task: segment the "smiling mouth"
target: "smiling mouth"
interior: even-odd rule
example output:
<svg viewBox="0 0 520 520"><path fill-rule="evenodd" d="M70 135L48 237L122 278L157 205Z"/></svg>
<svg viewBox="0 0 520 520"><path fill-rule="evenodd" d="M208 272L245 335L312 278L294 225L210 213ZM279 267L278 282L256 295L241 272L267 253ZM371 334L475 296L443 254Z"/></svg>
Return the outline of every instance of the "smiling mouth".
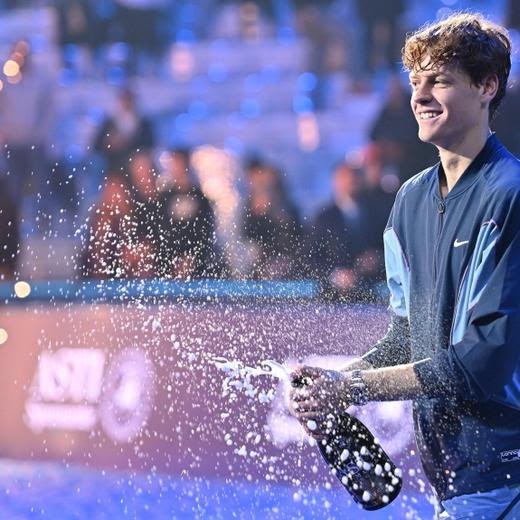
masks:
<svg viewBox="0 0 520 520"><path fill-rule="evenodd" d="M418 114L419 119L422 121L430 120L435 119L440 116L442 112L438 111L427 111L429 112L425 112Z"/></svg>

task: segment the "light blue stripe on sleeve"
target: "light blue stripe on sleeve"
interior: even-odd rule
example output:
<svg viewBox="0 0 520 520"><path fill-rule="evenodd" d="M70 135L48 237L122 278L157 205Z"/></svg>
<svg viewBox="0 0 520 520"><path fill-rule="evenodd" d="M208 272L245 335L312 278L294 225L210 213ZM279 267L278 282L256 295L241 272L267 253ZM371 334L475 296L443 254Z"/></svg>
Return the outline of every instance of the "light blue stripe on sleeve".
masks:
<svg viewBox="0 0 520 520"><path fill-rule="evenodd" d="M498 395L498 399L502 402L506 404L511 405L517 409L520 409L520 374L517 368L513 373L511 382L506 384Z"/></svg>
<svg viewBox="0 0 520 520"><path fill-rule="evenodd" d="M468 324L468 317L471 310L479 301L492 275L495 268L495 250L496 244L499 234L499 230L495 221L488 221L482 225L476 242L474 251L463 278L456 304L454 318L451 335L451 343L456 344L462 340L466 331Z"/></svg>
<svg viewBox="0 0 520 520"><path fill-rule="evenodd" d="M389 228L385 230L383 237L384 241L385 261L385 266L387 278L387 284L390 291L390 307L398 316L405 317L409 317L409 308L410 270L399 239L393 228Z"/></svg>

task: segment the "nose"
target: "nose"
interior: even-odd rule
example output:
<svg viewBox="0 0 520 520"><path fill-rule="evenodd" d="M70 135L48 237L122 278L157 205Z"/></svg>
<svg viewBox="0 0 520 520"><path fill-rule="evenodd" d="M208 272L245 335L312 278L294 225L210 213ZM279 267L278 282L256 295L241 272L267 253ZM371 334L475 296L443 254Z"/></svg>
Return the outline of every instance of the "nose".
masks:
<svg viewBox="0 0 520 520"><path fill-rule="evenodd" d="M431 91L427 84L419 83L413 88L412 93L411 99L412 103L420 104L427 103L432 100L432 96Z"/></svg>

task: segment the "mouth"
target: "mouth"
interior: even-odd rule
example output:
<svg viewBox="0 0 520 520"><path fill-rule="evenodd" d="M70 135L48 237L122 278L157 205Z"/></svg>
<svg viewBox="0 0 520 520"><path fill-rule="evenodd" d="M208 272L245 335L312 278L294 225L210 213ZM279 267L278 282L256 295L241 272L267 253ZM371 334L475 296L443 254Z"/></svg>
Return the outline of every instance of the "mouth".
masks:
<svg viewBox="0 0 520 520"><path fill-rule="evenodd" d="M431 111L427 111L423 112L417 114L419 121L432 121L438 118L442 113L442 111L438 111L432 110Z"/></svg>

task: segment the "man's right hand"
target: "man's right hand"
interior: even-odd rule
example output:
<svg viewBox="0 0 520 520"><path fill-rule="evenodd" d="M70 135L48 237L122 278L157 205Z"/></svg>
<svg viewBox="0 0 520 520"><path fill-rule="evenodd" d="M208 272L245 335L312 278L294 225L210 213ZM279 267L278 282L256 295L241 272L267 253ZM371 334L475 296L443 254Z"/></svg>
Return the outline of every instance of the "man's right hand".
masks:
<svg viewBox="0 0 520 520"><path fill-rule="evenodd" d="M293 371L291 375L292 387L290 393L290 401L289 408L291 412L300 422L308 434L316 440L326 439L341 416L349 406L347 391L348 374L343 372L308 366L300 366Z"/></svg>

